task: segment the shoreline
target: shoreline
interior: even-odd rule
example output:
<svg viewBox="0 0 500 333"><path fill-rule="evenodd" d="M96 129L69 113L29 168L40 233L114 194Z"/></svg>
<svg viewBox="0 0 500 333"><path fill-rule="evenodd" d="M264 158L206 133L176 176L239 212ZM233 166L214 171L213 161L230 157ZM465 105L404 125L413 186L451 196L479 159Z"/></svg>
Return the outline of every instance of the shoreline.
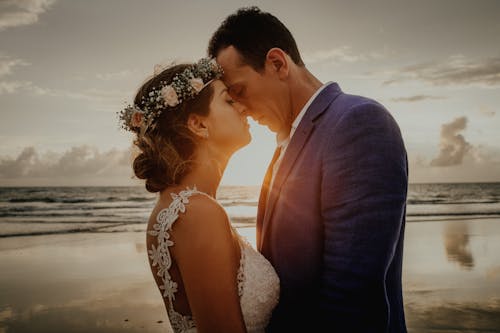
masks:
<svg viewBox="0 0 500 333"><path fill-rule="evenodd" d="M145 233L138 229L133 231L85 232L0 238L0 264L3 272L0 278L0 332L32 332L35 327L37 332L171 332L166 311L150 271L145 244ZM500 257L500 219L437 221L433 223L408 223L406 227L403 272L403 289L408 330L413 333L424 332L470 332L476 330L500 330ZM255 246L255 227L241 227L236 229Z"/></svg>

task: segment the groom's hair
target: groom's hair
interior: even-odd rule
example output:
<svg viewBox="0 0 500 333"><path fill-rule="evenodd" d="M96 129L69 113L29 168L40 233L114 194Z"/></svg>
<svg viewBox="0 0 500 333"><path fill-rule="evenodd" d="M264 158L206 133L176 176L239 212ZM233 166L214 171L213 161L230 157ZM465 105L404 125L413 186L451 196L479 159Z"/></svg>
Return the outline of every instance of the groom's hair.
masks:
<svg viewBox="0 0 500 333"><path fill-rule="evenodd" d="M296 43L292 35L285 25L274 16L269 13L261 11L258 7L253 6L241 8L235 13L227 17L212 36L208 46L208 55L211 57L216 57L220 51L230 46L234 47L239 51L243 61L257 71L261 71L264 67L266 56L270 49L276 47L281 49L287 53L297 65L304 66Z"/></svg>

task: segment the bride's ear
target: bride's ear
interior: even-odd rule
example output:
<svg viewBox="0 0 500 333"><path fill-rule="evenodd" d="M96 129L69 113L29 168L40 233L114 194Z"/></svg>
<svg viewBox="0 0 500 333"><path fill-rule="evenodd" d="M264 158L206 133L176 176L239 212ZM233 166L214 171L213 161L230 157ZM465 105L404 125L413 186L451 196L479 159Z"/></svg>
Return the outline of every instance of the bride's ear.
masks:
<svg viewBox="0 0 500 333"><path fill-rule="evenodd" d="M284 78L288 77L289 69L289 58L287 54L282 49L278 48L271 48L268 52L266 56L266 66L269 66L270 69L277 74L280 79L284 79Z"/></svg>
<svg viewBox="0 0 500 333"><path fill-rule="evenodd" d="M207 124L206 117L201 116L196 114L190 114L187 121L187 126L189 130L199 138L202 139L207 139L208 137L208 128Z"/></svg>

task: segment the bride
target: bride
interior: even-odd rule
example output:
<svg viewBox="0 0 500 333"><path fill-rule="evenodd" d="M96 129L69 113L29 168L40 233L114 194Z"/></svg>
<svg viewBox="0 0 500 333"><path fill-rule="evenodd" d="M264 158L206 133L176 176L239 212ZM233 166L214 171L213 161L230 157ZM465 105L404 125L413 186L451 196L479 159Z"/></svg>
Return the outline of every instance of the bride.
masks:
<svg viewBox="0 0 500 333"><path fill-rule="evenodd" d="M231 225L228 216L216 198L217 189L225 168L232 154L250 142L249 126L243 114L242 106L232 100L221 80L222 68L213 60L203 59L195 64L173 65L145 82L135 96L134 103L120 112L119 117L123 128L135 133L134 143L140 152L133 162L134 174L144 180L147 191L159 194L148 223L146 240L151 270L164 302L171 325L175 332L263 332L278 301L279 295L279 280L271 264L245 240L241 238Z"/></svg>

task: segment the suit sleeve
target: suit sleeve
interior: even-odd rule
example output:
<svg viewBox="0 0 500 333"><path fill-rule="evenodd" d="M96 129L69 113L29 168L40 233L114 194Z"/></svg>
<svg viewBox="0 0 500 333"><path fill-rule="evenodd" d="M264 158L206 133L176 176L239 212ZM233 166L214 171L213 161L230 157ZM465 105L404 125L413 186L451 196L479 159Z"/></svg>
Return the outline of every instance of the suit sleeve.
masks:
<svg viewBox="0 0 500 333"><path fill-rule="evenodd" d="M324 251L323 258L324 268L321 279L321 296L320 307L327 325L334 331L365 332L385 332L387 327L389 318L386 288L386 273L393 258L401 231L406 200L408 176L406 153L399 128L390 114L377 102L368 102L353 107L344 114L333 128L323 155L321 190L321 208L324 230Z"/></svg>

